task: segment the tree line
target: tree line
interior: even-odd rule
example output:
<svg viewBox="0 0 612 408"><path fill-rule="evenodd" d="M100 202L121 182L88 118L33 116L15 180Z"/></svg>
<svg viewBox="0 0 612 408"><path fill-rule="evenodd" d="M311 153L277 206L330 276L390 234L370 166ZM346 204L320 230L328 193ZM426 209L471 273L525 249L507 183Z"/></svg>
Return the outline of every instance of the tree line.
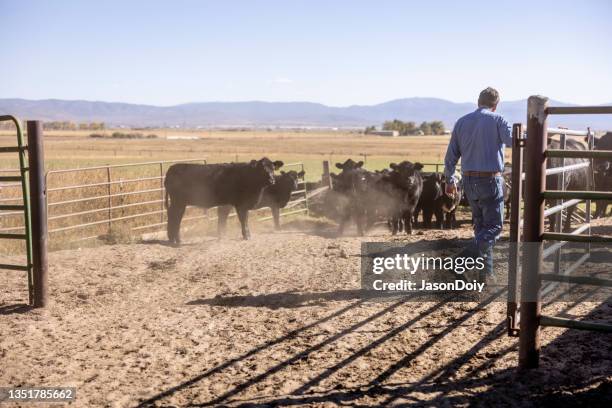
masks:
<svg viewBox="0 0 612 408"><path fill-rule="evenodd" d="M96 122L76 123L69 121L54 121L50 122L43 122L43 128L50 130L106 130L105 122Z"/></svg>
<svg viewBox="0 0 612 408"><path fill-rule="evenodd" d="M399 135L403 136L420 134L425 135L440 135L445 133L445 127L442 121L432 121L430 122L424 121L419 125L412 121L405 122L397 119L389 121L385 121L382 126L382 130L391 131L398 131ZM376 131L376 126L370 126L365 129L366 134Z"/></svg>
<svg viewBox="0 0 612 408"><path fill-rule="evenodd" d="M104 122L91 122L77 123L69 121L49 121L51 122L43 121L43 129L48 130L105 130L106 126ZM14 129L14 123L7 121L5 122L0 122L0 129Z"/></svg>

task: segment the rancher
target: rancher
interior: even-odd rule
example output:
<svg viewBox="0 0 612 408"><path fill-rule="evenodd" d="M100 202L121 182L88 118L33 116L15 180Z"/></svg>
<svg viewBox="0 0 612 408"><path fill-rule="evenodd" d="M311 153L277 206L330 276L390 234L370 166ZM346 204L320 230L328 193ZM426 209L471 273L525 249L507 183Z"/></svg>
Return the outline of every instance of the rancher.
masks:
<svg viewBox="0 0 612 408"><path fill-rule="evenodd" d="M448 181L446 191L450 195L457 194L455 171L456 163L461 158L462 185L471 208L474 232L473 242L458 256L481 256L486 259L485 268L481 276L483 280L489 278L494 280L492 250L501 233L504 219L504 198L503 194L504 182L503 174L504 168L504 148L512 145L511 127L501 114L495 112L499 101L499 92L488 86L479 94L477 110L460 118L454 126L445 157L445 176Z"/></svg>

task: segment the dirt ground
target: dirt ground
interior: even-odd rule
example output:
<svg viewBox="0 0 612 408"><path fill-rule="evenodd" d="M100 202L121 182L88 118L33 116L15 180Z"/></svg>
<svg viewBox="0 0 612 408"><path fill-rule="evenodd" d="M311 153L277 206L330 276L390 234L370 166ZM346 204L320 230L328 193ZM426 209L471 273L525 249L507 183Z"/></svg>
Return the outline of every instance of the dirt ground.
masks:
<svg viewBox="0 0 612 408"><path fill-rule="evenodd" d="M541 368L528 373L517 374L517 340L505 334L505 293L485 303L418 303L397 299L382 302L360 296L360 243L364 241L440 239L469 237L469 225L455 231L434 231L394 238L381 229L362 239L350 234L336 239L331 226L313 221L290 221L280 233L260 227L247 243L234 231L224 240L192 234L179 249L158 241L50 253L50 308L32 311L22 304L26 298L25 277L17 272L7 272L0 281L0 386L76 386L78 399L71 406L85 407L182 406L379 406L383 405L452 406L610 406L612 391L612 339L610 335L544 328ZM588 316L592 320L607 320L612 313L610 304L580 302L548 304L544 311L550 315Z"/></svg>

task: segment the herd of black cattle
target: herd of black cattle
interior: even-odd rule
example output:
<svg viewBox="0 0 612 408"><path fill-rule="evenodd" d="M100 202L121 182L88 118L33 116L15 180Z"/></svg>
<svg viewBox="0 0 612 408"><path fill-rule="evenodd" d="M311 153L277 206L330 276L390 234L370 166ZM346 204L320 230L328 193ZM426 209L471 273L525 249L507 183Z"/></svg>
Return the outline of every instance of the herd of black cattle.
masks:
<svg viewBox="0 0 612 408"><path fill-rule="evenodd" d="M458 194L450 196L445 193L445 177L440 173L425 173L422 164L405 161L390 164L388 169L371 172L363 168L363 163L349 159L342 163L335 163L340 172L331 174L332 188L325 196L325 215L338 221L340 234L351 219L355 222L359 236L364 234L376 223L385 221L393 234L403 231L411 235L422 211L421 227L453 229L457 226L455 213L458 206L467 203L459 183ZM298 189L298 180L304 177L304 172L282 171L276 176L274 172L284 166L282 161L272 161L265 157L248 163L199 164L179 163L170 167L165 177L166 203L168 214L168 237L171 243L180 244L180 225L187 205L192 205L204 208L218 207L218 229L221 236L224 232L231 207L235 208L241 226L243 238L250 239L248 220L249 210L268 207L272 210L275 227L279 229L279 212L290 200L293 192ZM604 191L612 191L612 159L595 159L593 165L593 177L589 168L584 167L566 172L563 186L559 186L559 177L552 175L547 177L547 189L585 190L589 188ZM595 150L612 150L612 132L595 140ZM580 140L567 139L566 149L583 150L588 147ZM605 217L609 202L598 201L594 217ZM509 216L510 178L508 173L503 196L506 203L506 216ZM573 207L569 207L564 229L569 231ZM561 159L550 159L547 167L561 167ZM565 160L565 166L581 162L588 159L571 158ZM559 148L558 140L549 139L549 148ZM554 218L549 218L549 228L555 230Z"/></svg>

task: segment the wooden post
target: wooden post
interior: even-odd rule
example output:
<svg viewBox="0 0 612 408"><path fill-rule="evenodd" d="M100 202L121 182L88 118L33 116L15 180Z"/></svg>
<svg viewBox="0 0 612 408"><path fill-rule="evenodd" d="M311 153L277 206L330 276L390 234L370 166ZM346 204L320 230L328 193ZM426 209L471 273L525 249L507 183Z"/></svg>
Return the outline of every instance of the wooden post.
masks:
<svg viewBox="0 0 612 408"><path fill-rule="evenodd" d="M523 150L523 144L524 140L522 136L523 130L522 124L518 123L513 125L512 167L510 222L510 250L508 270L508 292L507 315L507 327L508 335L515 337L518 336L518 286L517 281L518 277L519 251L519 247L521 240L520 226L521 212L520 206L522 195Z"/></svg>
<svg viewBox="0 0 612 408"><path fill-rule="evenodd" d="M541 280L539 274L541 269L542 241L542 235L544 228L544 201L542 193L545 189L545 181L546 159L545 155L546 143L546 111L548 98L540 96L532 96L528 98L527 121L526 162L526 174L524 220L524 227L523 232L525 245L522 272L519 347L519 369L537 368L539 363L540 341L540 324L541 306L539 295Z"/></svg>
<svg viewBox="0 0 612 408"><path fill-rule="evenodd" d="M331 190L332 186L329 165L329 161L325 160L323 163L322 185L323 186L328 186Z"/></svg>
<svg viewBox="0 0 612 408"><path fill-rule="evenodd" d="M48 303L48 264L47 249L48 237L47 222L46 189L44 171L43 136L42 123L38 121L27 121L27 128L29 173L31 217L33 284L34 297L33 302L33 307L45 307Z"/></svg>

